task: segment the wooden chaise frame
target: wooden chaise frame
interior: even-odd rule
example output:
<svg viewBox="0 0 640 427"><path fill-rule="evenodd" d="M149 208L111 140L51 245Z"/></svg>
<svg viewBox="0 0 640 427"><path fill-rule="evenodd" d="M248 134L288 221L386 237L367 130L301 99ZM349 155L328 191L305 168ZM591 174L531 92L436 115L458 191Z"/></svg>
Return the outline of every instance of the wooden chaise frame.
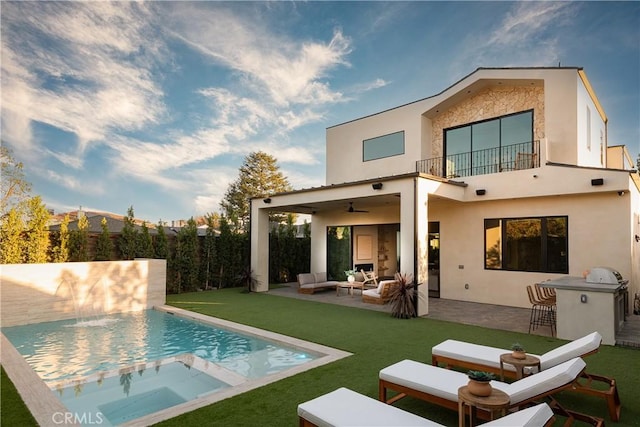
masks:
<svg viewBox="0 0 640 427"><path fill-rule="evenodd" d="M583 371L577 380L572 384L570 389L577 392L602 398L606 400L609 415L612 421L619 421L621 410L621 403L615 379L603 376L591 374ZM432 355L432 365L447 368L455 367L465 369L486 371L491 372L497 375L501 374L500 369L492 366L466 361L438 355ZM512 379L516 379L516 371L504 370L504 376ZM595 388L591 385L595 382L603 384L608 388L604 389ZM596 349L580 356L583 357L597 353L599 349Z"/></svg>
<svg viewBox="0 0 640 427"><path fill-rule="evenodd" d="M388 404L392 404L397 401L407 396L412 397L456 411L458 410L458 402L450 400L408 387L385 380L379 378L379 400ZM566 384L539 394L530 398L520 401L508 408L510 410L518 410L518 408L526 407L536 403L540 403L545 397L550 399L549 405L556 414L561 415L567 418L565 426L572 425L575 419L597 427L604 427L604 421L600 418L568 410L562 407L552 396L558 392L572 388L576 382L575 380ZM491 419L491 413L478 407L477 414L479 418L486 420ZM398 393L394 396L387 399L387 390L391 390ZM584 374L584 368L581 373L578 377Z"/></svg>

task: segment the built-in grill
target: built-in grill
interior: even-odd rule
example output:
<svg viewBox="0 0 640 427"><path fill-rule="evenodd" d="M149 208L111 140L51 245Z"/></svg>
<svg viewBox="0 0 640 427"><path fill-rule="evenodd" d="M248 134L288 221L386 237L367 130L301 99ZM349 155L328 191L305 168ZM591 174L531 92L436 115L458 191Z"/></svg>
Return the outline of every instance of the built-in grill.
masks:
<svg viewBox="0 0 640 427"><path fill-rule="evenodd" d="M627 315L629 314L628 279L624 279L620 273L614 269L609 267L595 267L590 270L585 279L587 283L599 284L616 286L614 297L614 306L615 326L616 332L620 330L624 324Z"/></svg>
<svg viewBox="0 0 640 427"><path fill-rule="evenodd" d="M608 267L593 267L589 272L586 277L586 283L595 283L617 285L627 286L629 280L624 280L622 276L619 272L612 268Z"/></svg>

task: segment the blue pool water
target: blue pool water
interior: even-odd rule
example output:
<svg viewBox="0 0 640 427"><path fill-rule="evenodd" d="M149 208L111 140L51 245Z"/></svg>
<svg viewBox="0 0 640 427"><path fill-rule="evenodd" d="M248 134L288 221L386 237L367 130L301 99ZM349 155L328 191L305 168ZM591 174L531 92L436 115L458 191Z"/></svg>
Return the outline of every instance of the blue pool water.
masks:
<svg viewBox="0 0 640 427"><path fill-rule="evenodd" d="M181 354L188 353L217 364L248 378L257 378L286 369L313 359L314 355L296 349L284 347L265 340L215 327L155 310L147 310L142 312L118 314L101 317L99 321L81 322L68 320L2 328L4 334L45 382L50 384L66 379L87 376L94 373L161 359Z"/></svg>
<svg viewBox="0 0 640 427"><path fill-rule="evenodd" d="M318 355L255 337L231 331L156 310L109 315L87 322L68 320L2 328L2 332L81 424L88 425L117 425L160 410L192 400L247 381L280 372L315 359Z"/></svg>

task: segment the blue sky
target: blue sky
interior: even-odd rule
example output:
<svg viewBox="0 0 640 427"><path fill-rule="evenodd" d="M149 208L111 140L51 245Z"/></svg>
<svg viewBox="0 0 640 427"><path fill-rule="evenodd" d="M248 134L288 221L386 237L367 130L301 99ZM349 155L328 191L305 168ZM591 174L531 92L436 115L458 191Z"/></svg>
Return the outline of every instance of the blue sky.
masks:
<svg viewBox="0 0 640 427"><path fill-rule="evenodd" d="M36 193L57 212L82 208L124 214L132 204L137 218L170 221L219 211L219 202L248 152L261 150L273 155L295 189L323 185L325 177L325 131L327 127L437 94L479 67L578 66L585 70L609 118L609 145L626 145L635 160L640 150L640 2L152 2L148 3L64 2L1 2L2 140L24 164L26 176Z"/></svg>

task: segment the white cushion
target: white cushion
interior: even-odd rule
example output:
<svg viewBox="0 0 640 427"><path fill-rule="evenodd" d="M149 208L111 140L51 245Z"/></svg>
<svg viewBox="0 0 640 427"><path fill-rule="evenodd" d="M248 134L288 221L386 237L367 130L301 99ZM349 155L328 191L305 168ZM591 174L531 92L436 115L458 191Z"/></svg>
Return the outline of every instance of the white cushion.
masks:
<svg viewBox="0 0 640 427"><path fill-rule="evenodd" d="M301 286L303 285L315 283L316 282L315 275L312 273L300 273L302 274L298 274L298 281Z"/></svg>
<svg viewBox="0 0 640 427"><path fill-rule="evenodd" d="M506 416L490 422L481 425L484 427L486 426L495 427L539 427L545 425L553 416L553 412L549 406L545 403L544 403L512 413Z"/></svg>
<svg viewBox="0 0 640 427"><path fill-rule="evenodd" d="M390 283L394 283L396 281L394 280L384 280L380 282L377 289L378 294L382 294L385 285L386 285Z"/></svg>
<svg viewBox="0 0 640 427"><path fill-rule="evenodd" d="M354 427L358 426L362 427L369 426L373 427L392 426L415 426L444 427L441 425L395 407L355 392L343 387L314 399L298 405L297 413L302 418L320 427L347 426Z"/></svg>
<svg viewBox="0 0 640 427"><path fill-rule="evenodd" d="M410 360L403 360L380 371L378 378L451 401L458 402L458 389L468 383L467 374ZM498 381L491 381L491 385L497 389L503 391L509 395L511 405L521 402L527 399L549 391L569 383L576 379L587 364L580 358L576 358L562 364L514 382L510 384Z"/></svg>
<svg viewBox="0 0 640 427"><path fill-rule="evenodd" d="M498 369L500 368L500 355L511 352L508 350L502 349L449 339L437 345L432 348L432 355L440 356L458 360L492 367ZM504 369L515 371L515 369L512 365L504 364Z"/></svg>
<svg viewBox="0 0 640 427"><path fill-rule="evenodd" d="M533 375L528 376L512 383L502 390L508 394L512 405L540 394L554 389L567 384L573 382L584 369L587 364L580 358L575 358L561 364L542 371Z"/></svg>
<svg viewBox="0 0 640 427"><path fill-rule="evenodd" d="M380 292L379 294L377 290L378 289L367 289L369 290L364 290L362 293L363 296L367 296L373 298L381 298Z"/></svg>
<svg viewBox="0 0 640 427"><path fill-rule="evenodd" d="M603 337L597 332L594 332L586 336L563 345L540 356L541 366L543 370L569 360L597 350L600 346Z"/></svg>
<svg viewBox="0 0 640 427"><path fill-rule="evenodd" d="M401 385L452 401L457 402L458 389L468 383L468 376L464 373L437 367L416 361L408 360L404 360L383 369L379 372L379 378L393 383Z"/></svg>
<svg viewBox="0 0 640 427"><path fill-rule="evenodd" d="M325 272L321 272L319 273L315 273L315 281L318 283L327 281L327 273Z"/></svg>

